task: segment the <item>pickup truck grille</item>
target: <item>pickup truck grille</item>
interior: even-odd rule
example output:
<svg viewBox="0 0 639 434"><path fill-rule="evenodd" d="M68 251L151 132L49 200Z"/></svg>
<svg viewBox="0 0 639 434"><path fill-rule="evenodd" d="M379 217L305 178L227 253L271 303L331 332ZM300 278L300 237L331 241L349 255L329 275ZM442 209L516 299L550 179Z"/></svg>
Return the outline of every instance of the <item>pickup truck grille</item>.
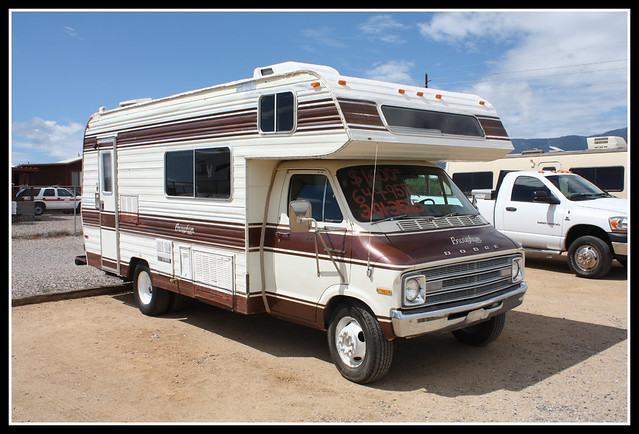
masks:
<svg viewBox="0 0 639 434"><path fill-rule="evenodd" d="M426 278L426 301L421 307L439 306L450 303L454 305L472 302L491 297L513 286L511 275L512 262L514 258L522 256L518 254L514 254L478 260L469 261L426 269L414 274L423 274Z"/></svg>
<svg viewBox="0 0 639 434"><path fill-rule="evenodd" d="M405 231L437 229L456 227L471 226L486 224L488 222L479 214L475 215L448 216L434 217L429 217L398 221L397 223L400 230Z"/></svg>

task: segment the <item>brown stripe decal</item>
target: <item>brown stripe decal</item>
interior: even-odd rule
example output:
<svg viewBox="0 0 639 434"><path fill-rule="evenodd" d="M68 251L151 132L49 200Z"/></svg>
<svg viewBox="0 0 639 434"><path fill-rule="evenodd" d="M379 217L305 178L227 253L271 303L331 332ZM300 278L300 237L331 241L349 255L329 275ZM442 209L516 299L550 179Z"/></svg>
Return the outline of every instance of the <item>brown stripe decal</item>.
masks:
<svg viewBox="0 0 639 434"><path fill-rule="evenodd" d="M203 244L211 244L220 247L241 250L245 250L245 228L244 224L221 222L177 219L152 217L152 216L139 215L136 223L127 218L120 219L119 226L120 231L135 233L142 235L175 238ZM97 226L98 221L102 221L102 227L112 229L116 228L114 214L101 213L90 210L83 210L82 215L84 224L88 226Z"/></svg>

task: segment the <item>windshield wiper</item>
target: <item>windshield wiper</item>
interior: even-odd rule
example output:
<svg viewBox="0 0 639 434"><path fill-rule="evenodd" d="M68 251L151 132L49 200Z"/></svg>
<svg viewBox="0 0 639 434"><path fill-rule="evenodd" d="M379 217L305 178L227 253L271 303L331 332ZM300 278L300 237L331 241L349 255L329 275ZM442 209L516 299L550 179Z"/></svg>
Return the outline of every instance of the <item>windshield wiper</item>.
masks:
<svg viewBox="0 0 639 434"><path fill-rule="evenodd" d="M612 196L608 193L603 192L601 193L580 193L572 195L569 199L572 200L585 200L593 198L602 197L607 197Z"/></svg>
<svg viewBox="0 0 639 434"><path fill-rule="evenodd" d="M398 220L410 217L409 214L399 214L401 215L391 216L374 221L371 223L379 223L387 221Z"/></svg>

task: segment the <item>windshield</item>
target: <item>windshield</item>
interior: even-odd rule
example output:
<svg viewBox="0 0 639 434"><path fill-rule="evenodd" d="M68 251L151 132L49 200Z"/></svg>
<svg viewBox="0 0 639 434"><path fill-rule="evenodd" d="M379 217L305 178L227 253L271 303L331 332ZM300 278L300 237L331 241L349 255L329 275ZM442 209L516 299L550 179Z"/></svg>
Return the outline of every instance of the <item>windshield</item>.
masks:
<svg viewBox="0 0 639 434"><path fill-rule="evenodd" d="M354 218L361 222L378 221L385 219L425 217L429 216L434 217L452 215L477 214L477 211L441 168L437 167L397 165L378 165L376 172L373 165L363 165L344 168L337 171L337 177ZM371 196L374 191L374 198L371 217Z"/></svg>
<svg viewBox="0 0 639 434"><path fill-rule="evenodd" d="M547 177L547 179L556 186L567 199L575 201L576 200L589 200L602 197L608 197L612 196L587 180L578 175L552 175Z"/></svg>

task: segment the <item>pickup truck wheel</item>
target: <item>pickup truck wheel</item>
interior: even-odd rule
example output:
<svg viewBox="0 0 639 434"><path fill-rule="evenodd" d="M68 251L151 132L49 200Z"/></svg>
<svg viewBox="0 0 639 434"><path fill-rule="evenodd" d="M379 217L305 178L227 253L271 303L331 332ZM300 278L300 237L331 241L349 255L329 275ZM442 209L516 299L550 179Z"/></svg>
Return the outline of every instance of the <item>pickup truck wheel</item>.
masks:
<svg viewBox="0 0 639 434"><path fill-rule="evenodd" d="M328 330L328 339L330 354L338 370L345 378L356 383L364 384L377 380L386 374L390 368L393 352L393 342L386 339L376 318L366 309L357 305L344 305L335 312Z"/></svg>
<svg viewBox="0 0 639 434"><path fill-rule="evenodd" d="M568 250L568 261L570 269L578 276L588 278L600 278L607 274L611 267L612 263L612 257L610 249L607 243L599 238L592 236L582 236L574 241L570 246Z"/></svg>
<svg viewBox="0 0 639 434"><path fill-rule="evenodd" d="M133 282L134 286L134 297L139 310L144 314L150 316L164 314L170 307L172 299L172 293L153 286L149 269L145 264L138 264L135 269Z"/></svg>
<svg viewBox="0 0 639 434"><path fill-rule="evenodd" d="M452 332L455 337L461 342L475 346L483 346L492 342L498 338L504 329L506 314L502 313L493 317L486 321L458 330Z"/></svg>

